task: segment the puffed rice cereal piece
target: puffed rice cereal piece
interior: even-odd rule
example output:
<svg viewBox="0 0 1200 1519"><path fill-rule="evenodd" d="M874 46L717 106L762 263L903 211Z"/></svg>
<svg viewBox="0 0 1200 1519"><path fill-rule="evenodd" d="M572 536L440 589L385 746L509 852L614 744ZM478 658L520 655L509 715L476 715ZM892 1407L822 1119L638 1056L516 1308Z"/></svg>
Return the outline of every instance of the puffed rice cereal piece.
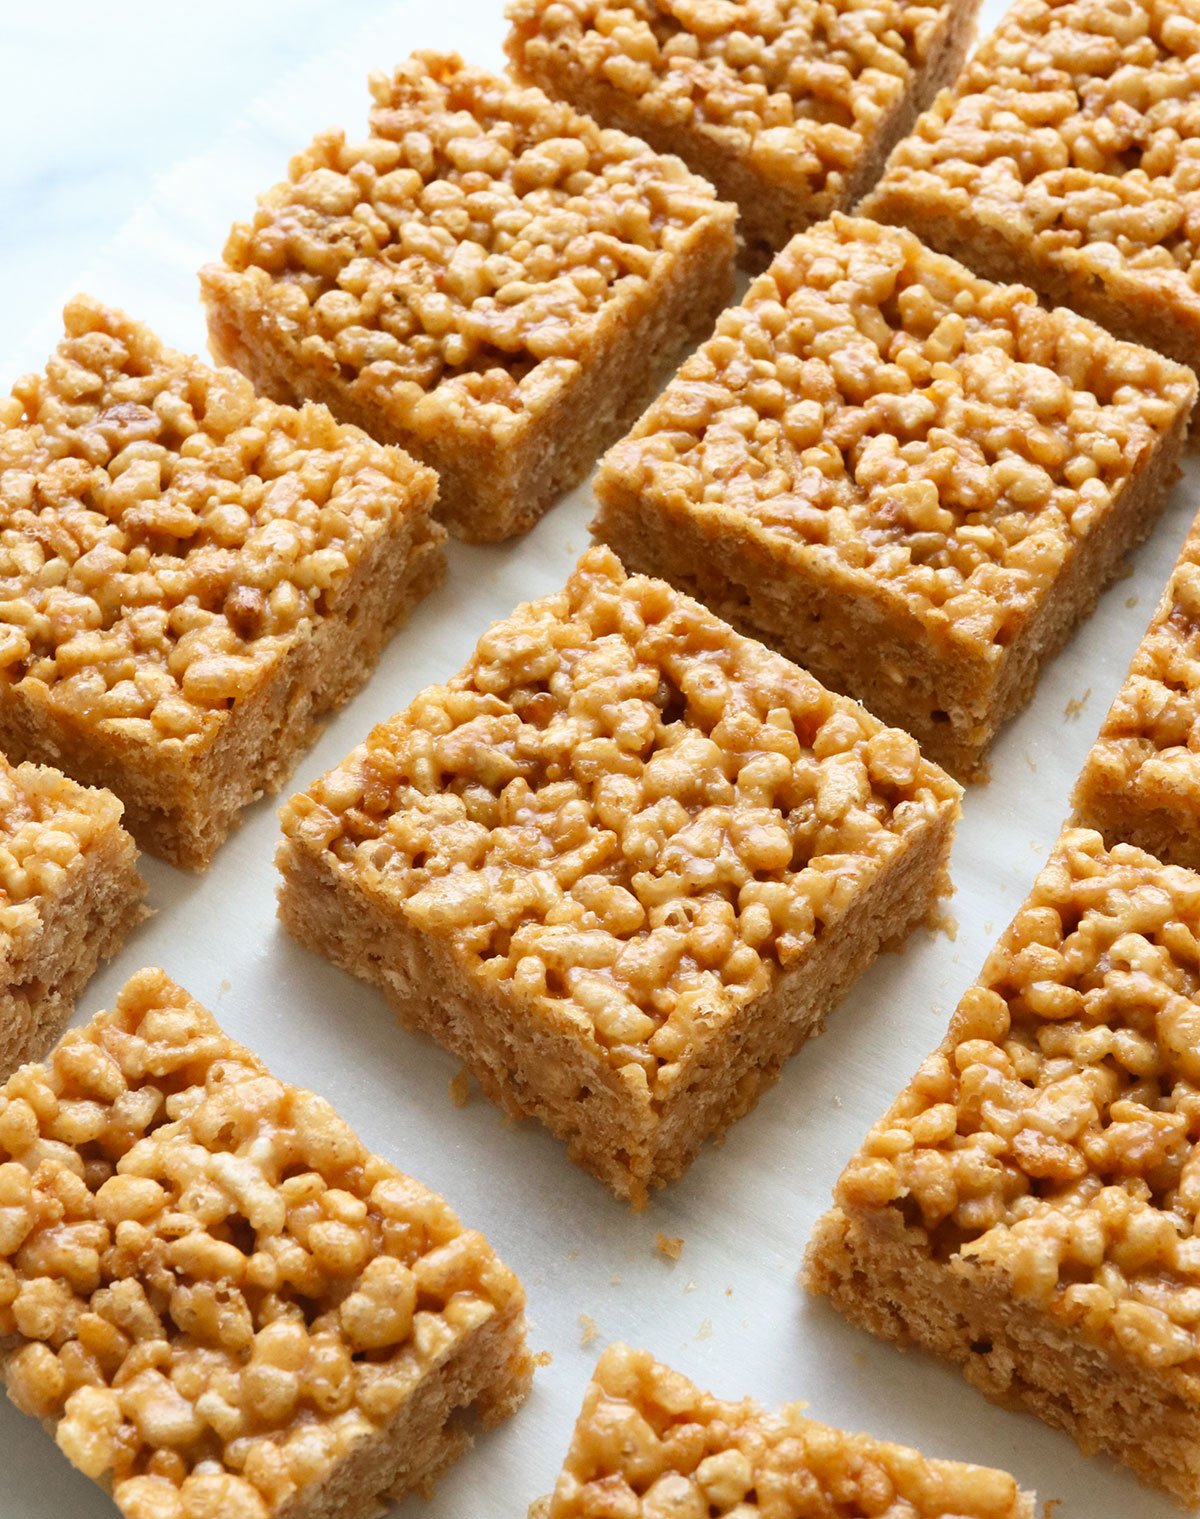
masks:
<svg viewBox="0 0 1200 1519"><path fill-rule="evenodd" d="M514 74L604 123L641 137L660 152L677 154L739 207L743 263L760 270L795 232L837 210L849 211L877 179L891 150L942 87L955 80L970 41L979 0L732 0L510 0L507 48Z"/></svg>
<svg viewBox="0 0 1200 1519"><path fill-rule="evenodd" d="M799 1403L772 1414L751 1401L721 1402L646 1353L616 1343L603 1352L587 1391L564 1467L544 1519L795 1519L801 1515L871 1515L899 1519L1036 1519L1036 1499L1005 1472L969 1464L927 1458L914 1450L826 1427L805 1416Z"/></svg>
<svg viewBox="0 0 1200 1519"><path fill-rule="evenodd" d="M571 1157L635 1204L686 1169L703 1141L741 1117L880 949L930 917L947 886L945 865L961 788L921 756L917 745L658 581L627 576L608 549L586 553L563 592L524 606L485 633L467 667L447 685L430 688L283 810L281 918L295 937L384 990L404 1021L443 1042L508 1113L535 1116L568 1144Z"/></svg>
<svg viewBox="0 0 1200 1519"><path fill-rule="evenodd" d="M25 1062L41 1057L62 1032L80 993L102 960L112 957L145 913L146 887L137 870L137 847L121 825L122 805L110 792L81 787L54 769L26 763L14 766L0 753L0 1081Z"/></svg>
<svg viewBox="0 0 1200 1519"><path fill-rule="evenodd" d="M795 238L602 465L595 484L600 510L592 528L634 569L662 576L919 740L924 752L966 780L982 773L986 748L1002 723L1028 702L1041 668L1087 614L1131 547L1150 530L1174 478L1197 386L1191 372L1147 349L1119 342L1073 313L1042 309L1030 289L987 283L947 257L929 253L911 232L839 216Z"/></svg>
<svg viewBox="0 0 1200 1519"><path fill-rule="evenodd" d="M246 372L260 392L282 401L318 400L384 442L400 444L436 469L441 481L439 513L457 535L479 541L522 533L632 422L686 347L703 338L733 294L734 209L676 159L654 154L644 143L596 124L538 91L464 65L458 57L419 52L388 75L372 77L371 136L349 143L342 131L326 131L291 161L288 180L262 195L253 222L234 226L220 262L200 274L213 352Z"/></svg>
<svg viewBox="0 0 1200 1519"><path fill-rule="evenodd" d="M1073 827L1063 833L1028 897L959 1005L947 1037L870 1134L837 1183L834 1209L820 1222L809 1248L805 1280L853 1321L892 1341L916 1343L953 1362L990 1398L1015 1400L1075 1437L1085 1454L1103 1450L1190 1505L1200 1502L1200 913L1200 877L1124 843L1108 849L1098 833Z"/></svg>
<svg viewBox="0 0 1200 1519"><path fill-rule="evenodd" d="M54 762L79 781L110 788L125 804L126 824L140 844L176 864L204 868L249 801L281 784L328 714L362 685L387 638L443 573L443 531L430 517L437 479L398 449L381 447L316 404L297 411L257 397L245 377L166 349L147 328L89 298L77 296L64 310L66 335L42 375L26 375L0 403L0 747L13 758Z"/></svg>
<svg viewBox="0 0 1200 1519"><path fill-rule="evenodd" d="M977 49L953 88L943 92L893 153L877 189L862 203L862 214L911 227L931 246L958 258L984 276L1027 283L1051 301L1091 317L1120 337L1141 342L1200 371L1200 0L1018 0L992 35Z"/></svg>
<svg viewBox="0 0 1200 1519"><path fill-rule="evenodd" d="M377 1515L381 1498L428 1488L469 1442L458 1421L469 1407L488 1425L506 1417L526 1395L533 1366L525 1344L522 1289L481 1235L463 1228L446 1203L366 1149L326 1101L277 1080L160 970L143 970L126 985L114 1007L65 1037L43 1066L23 1066L0 1092L0 1318L4 1381L17 1407L47 1423L71 1463L110 1490L124 1519L311 1519L335 1511L343 1519Z"/></svg>

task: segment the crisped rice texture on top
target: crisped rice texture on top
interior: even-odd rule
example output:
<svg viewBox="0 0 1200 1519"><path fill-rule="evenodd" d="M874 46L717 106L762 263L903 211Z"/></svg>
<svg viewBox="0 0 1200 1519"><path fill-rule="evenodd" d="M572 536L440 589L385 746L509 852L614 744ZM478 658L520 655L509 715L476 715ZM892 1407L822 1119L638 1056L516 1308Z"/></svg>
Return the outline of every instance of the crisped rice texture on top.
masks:
<svg viewBox="0 0 1200 1519"><path fill-rule="evenodd" d="M595 1370L546 1519L710 1519L796 1519L800 1516L880 1516L898 1519L1034 1519L1036 1500L1003 1471L925 1457L917 1451L817 1424L797 1404L771 1414L750 1400L730 1402L717 1399L647 1354L616 1343L604 1352Z"/></svg>
<svg viewBox="0 0 1200 1519"><path fill-rule="evenodd" d="M1200 877L1123 843L1108 851L1095 831L1069 828L956 1012L947 1039L869 1135L837 1184L836 1202L851 1215L901 1208L936 1260L964 1260L997 1273L1017 1302L1032 1306L1078 1337L1160 1372L1195 1375L1200 1357L1195 1307L1200 1288L1200 927Z"/></svg>
<svg viewBox="0 0 1200 1519"><path fill-rule="evenodd" d="M507 11L513 27L506 45L516 73L608 123L638 133L663 151L676 151L740 203L752 259L760 264L796 230L838 209L848 210L878 174L888 150L942 84L952 79L966 45L975 7L971 0L886 0L867 6L848 0L512 0Z"/></svg>
<svg viewBox="0 0 1200 1519"><path fill-rule="evenodd" d="M349 143L341 131L327 131L291 161L288 180L263 195L253 221L233 227L221 262L201 273L214 346L272 389L314 396L386 439L410 446L442 473L447 520L467 536L501 536L518 528L518 503L474 508L459 496L516 490L535 429L552 426L566 399L628 331L644 330L648 341L675 345L679 334L656 329L654 308L672 304L673 284L690 276L693 260L709 271L693 302L701 313L732 289L733 210L679 160L658 155L637 139L609 130L537 91L439 54L417 53L387 75L372 76L371 136ZM631 366L655 363L668 354L630 354L629 372L612 383L641 391ZM466 452L472 479L456 482ZM594 402L600 412L618 403L605 395Z"/></svg>
<svg viewBox="0 0 1200 1519"><path fill-rule="evenodd" d="M993 285L925 249L910 232L837 216L796 239L684 367L627 440L609 451L597 485L602 502L609 478L625 477L649 498L748 523L816 570L844 572L850 584L920 619L929 630L981 649L1007 640L1154 444L1194 397L1189 373L1145 348L1114 342L1068 313L1045 311L1026 288Z"/></svg>
<svg viewBox="0 0 1200 1519"><path fill-rule="evenodd" d="M1191 371L1146 348L1120 342L1071 312L1045 310L1026 287L994 284L927 248L909 231L840 215L794 238L620 444L609 451L596 478L596 532L637 569L667 577L920 739L926 752L969 778L996 728L1030 695L1039 665L1087 612L1128 546L1143 537L1165 501L1197 388ZM864 640L877 649L873 662L860 657Z"/></svg>
<svg viewBox="0 0 1200 1519"><path fill-rule="evenodd" d="M124 1519L263 1519L282 1510L309 1513L308 1498L398 1415L486 1324L509 1320L520 1330L522 1289L479 1234L464 1230L444 1202L367 1150L324 1100L277 1080L162 971L142 971L127 984L114 1007L65 1037L44 1066L24 1066L0 1092L0 1331L5 1337L3 1377L17 1406L50 1424L61 1449L82 1472L109 1485ZM524 1350L496 1378L512 1406L524 1393L531 1364Z"/></svg>
<svg viewBox="0 0 1200 1519"><path fill-rule="evenodd" d="M1127 337L1152 344L1195 367L1200 361L1200 9L1198 0L1020 0L976 51L953 89L945 91L891 156L885 176L862 208L870 216L907 223L932 243L992 277L1024 280L1058 303L1073 306Z"/></svg>
<svg viewBox="0 0 1200 1519"><path fill-rule="evenodd" d="M397 449L383 449L360 432L337 425L324 407L286 408L258 397L243 376L169 350L146 328L88 298L77 297L65 309L66 336L42 375L27 375L0 404L0 666L5 682L37 681L51 704L93 723L118 722L123 737L147 744L207 739L315 620L378 536L429 507L433 476Z"/></svg>
<svg viewBox="0 0 1200 1519"><path fill-rule="evenodd" d="M446 686L430 688L282 811L284 833L395 907L410 925L449 944L485 983L510 987L523 1001L572 1020L580 1037L652 1093L669 1090L681 1060L704 1030L763 995L853 908L863 890L931 823L957 811L958 786L922 758L915 741L820 686L814 678L731 629L661 582L626 575L609 550L592 549L561 593L527 605L486 633L466 669Z"/></svg>

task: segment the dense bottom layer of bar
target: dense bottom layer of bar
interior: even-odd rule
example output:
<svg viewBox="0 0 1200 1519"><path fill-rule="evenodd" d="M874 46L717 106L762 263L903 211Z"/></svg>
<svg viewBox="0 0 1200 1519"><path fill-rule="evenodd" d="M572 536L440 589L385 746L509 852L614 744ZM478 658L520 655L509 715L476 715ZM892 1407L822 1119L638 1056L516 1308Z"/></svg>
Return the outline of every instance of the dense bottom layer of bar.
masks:
<svg viewBox="0 0 1200 1519"><path fill-rule="evenodd" d="M923 1231L908 1231L898 1210L891 1209L861 1221L835 1207L819 1222L805 1257L804 1282L810 1292L824 1296L850 1321L891 1342L918 1346L961 1367L968 1380L992 1400L1021 1405L1072 1436L1086 1455L1104 1451L1131 1467L1141 1478L1192 1505L1200 1501L1200 1400L1189 1376L1165 1369L1157 1372L1084 1340L1030 1306L1015 1301L1004 1279L957 1256L942 1262L931 1257Z"/></svg>
<svg viewBox="0 0 1200 1519"><path fill-rule="evenodd" d="M137 852L129 835L116 826L92 851L58 899L45 901L41 931L25 952L9 961L6 984L0 987L0 1080L28 1061L40 1059L61 1035L80 995L102 961L113 956L136 925L149 914L144 902L146 887L136 868Z"/></svg>
<svg viewBox="0 0 1200 1519"><path fill-rule="evenodd" d="M283 1509L276 1519L377 1519L389 1502L396 1502L414 1493L430 1498L440 1477L472 1444L471 1424L490 1429L512 1414L526 1398L531 1384L533 1363L526 1344L523 1317L492 1318L480 1328L466 1346L421 1383L401 1407L389 1425L358 1443L326 1482L305 1487Z"/></svg>

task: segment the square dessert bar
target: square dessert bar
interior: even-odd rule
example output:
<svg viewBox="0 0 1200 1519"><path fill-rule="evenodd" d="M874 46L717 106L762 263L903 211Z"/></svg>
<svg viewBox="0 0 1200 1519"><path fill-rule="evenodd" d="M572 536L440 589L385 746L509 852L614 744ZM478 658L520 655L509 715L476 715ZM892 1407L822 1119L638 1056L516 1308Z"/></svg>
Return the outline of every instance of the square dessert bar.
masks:
<svg viewBox="0 0 1200 1519"><path fill-rule="evenodd" d="M656 580L628 578L609 550L591 550L561 593L524 606L484 635L472 660L448 686L430 688L283 811L281 918L297 938L383 990L406 1024L431 1034L464 1062L489 1096L511 1114L534 1116L568 1144L571 1157L636 1206L687 1168L702 1143L743 1115L884 944L897 941L937 911L961 790L920 755L917 745Z"/></svg>
<svg viewBox="0 0 1200 1519"><path fill-rule="evenodd" d="M520 1405L531 1381L520 1286L479 1233L464 1230L445 1202L367 1150L324 1100L277 1080L162 971L144 970L127 983L115 1006L65 1038L43 1066L24 1066L0 1092L0 1315L4 1381L17 1407L43 1421L74 1466L109 1489L124 1519L373 1519L385 1498L429 1488L470 1441L461 1423L468 1408L490 1425Z"/></svg>
<svg viewBox="0 0 1200 1519"><path fill-rule="evenodd" d="M1076 822L1101 832L1109 844L1128 841L1170 863L1200 871L1200 519L1190 531L1151 624L1134 655L1127 676L1088 755L1072 796Z"/></svg>
<svg viewBox="0 0 1200 1519"><path fill-rule="evenodd" d="M849 1163L809 1248L806 1284L855 1322L899 1344L915 1343L962 1366L969 1380L992 1398L1014 1400L1073 1435L1086 1454L1102 1449L1191 1505L1200 1500L1200 1235L1200 877L1123 843L1108 850L1094 830L1065 831L1029 896L961 1001L947 1036Z"/></svg>
<svg viewBox="0 0 1200 1519"><path fill-rule="evenodd" d="M1002 723L1028 702L1041 668L1086 615L1130 548L1148 533L1174 479L1196 387L1191 373L1146 349L1119 342L1073 313L1043 310L1027 288L989 284L946 257L931 254L907 231L838 216L795 239L687 364L626 439L609 452L598 475L596 531L632 568L664 577L917 738L926 754L968 780L981 773L985 749Z"/></svg>
<svg viewBox="0 0 1200 1519"><path fill-rule="evenodd" d="M973 55L953 89L943 92L891 156L882 180L861 208L865 215L910 226L931 246L959 258L983 276L1027 283L1050 300L1094 318L1120 337L1142 342L1200 370L1200 89L1200 3L1194 0L1020 0Z"/></svg>
<svg viewBox="0 0 1200 1519"><path fill-rule="evenodd" d="M721 1401L646 1354L617 1343L604 1351L589 1385L562 1474L539 1519L699 1519L712 1515L797 1519L801 1516L870 1515L900 1519L1036 1519L1035 1495L1021 1491L1011 1474L975 1465L927 1458L914 1450L826 1427L804 1416L801 1403L770 1413L751 1401Z"/></svg>
<svg viewBox="0 0 1200 1519"><path fill-rule="evenodd" d="M360 688L392 631L444 573L444 532L431 518L437 478L399 450L381 447L314 404L298 411L258 398L244 377L168 350L145 327L82 296L65 310L66 335L43 374L26 376L0 404L0 747L12 758L51 762L81 781L110 788L124 803L127 826L141 845L175 864L203 868L249 802L282 782L329 712Z"/></svg>
<svg viewBox="0 0 1200 1519"><path fill-rule="evenodd" d="M634 421L684 347L706 335L732 295L736 211L682 165L527 88L426 52L371 81L375 101L369 140L348 144L341 132L326 132L290 163L289 180L262 196L253 223L233 227L221 262L201 271L213 352L247 373L260 391L281 401L318 400L383 441L401 444L436 469L442 481L438 512L458 535L473 540L500 539L525 530Z"/></svg>
<svg viewBox="0 0 1200 1519"><path fill-rule="evenodd" d="M60 1035L80 993L102 960L112 956L144 915L145 884L137 872L137 848L121 824L122 805L110 792L80 787L55 770L27 763L14 767L0 753L0 1080L26 1061L39 1058Z"/></svg>
<svg viewBox="0 0 1200 1519"><path fill-rule="evenodd" d="M515 74L608 125L640 136L661 152L676 153L740 208L743 262L760 270L794 233L836 210L849 210L878 179L890 151L942 87L956 78L971 37L978 0L888 0L867 6L855 0L512 0L507 49Z"/></svg>

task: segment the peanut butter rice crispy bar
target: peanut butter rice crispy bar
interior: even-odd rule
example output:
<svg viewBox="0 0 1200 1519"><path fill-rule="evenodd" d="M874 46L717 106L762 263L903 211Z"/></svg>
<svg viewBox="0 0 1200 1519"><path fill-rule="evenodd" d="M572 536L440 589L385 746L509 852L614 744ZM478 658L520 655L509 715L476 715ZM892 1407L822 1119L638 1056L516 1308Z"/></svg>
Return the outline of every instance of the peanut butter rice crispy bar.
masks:
<svg viewBox="0 0 1200 1519"><path fill-rule="evenodd" d="M435 1036L467 1065L487 1095L512 1114L535 1116L568 1144L571 1157L639 1207L652 1187L681 1176L703 1142L743 1115L884 943L900 939L937 908L960 793L956 783L921 758L917 745L657 581L627 577L609 550L591 550L561 593L524 606L485 634L472 661L448 686L431 688L283 811L281 918L297 938L384 990L404 1021Z"/></svg>
<svg viewBox="0 0 1200 1519"><path fill-rule="evenodd" d="M1034 1494L1022 1492L1010 1474L979 1466L927 1458L914 1450L833 1429L805 1417L798 1403L771 1414L750 1400L733 1403L719 1400L646 1354L616 1343L604 1352L588 1387L567 1460L543 1519L793 1519L880 1516L884 1519L1036 1519Z"/></svg>
<svg viewBox="0 0 1200 1519"><path fill-rule="evenodd" d="M1107 850L1096 832L1071 828L1063 834L1028 898L960 1003L948 1035L848 1165L808 1251L807 1284L854 1321L886 1339L916 1343L962 1366L969 1380L991 1397L1015 1400L1074 1436L1085 1452L1106 1451L1192 1505L1200 1496L1200 1088L1200 877L1124 843Z"/></svg>
<svg viewBox="0 0 1200 1519"><path fill-rule="evenodd" d="M480 1234L464 1230L446 1203L366 1149L323 1099L278 1081L163 972L145 969L128 982L115 1006L65 1038L44 1066L25 1066L0 1092L0 1306L4 1379L15 1404L46 1423L73 1464L110 1490L124 1519L369 1519L385 1499L430 1486L470 1441L458 1424L468 1406L490 1425L521 1404L530 1380L521 1287Z"/></svg>
<svg viewBox="0 0 1200 1519"><path fill-rule="evenodd" d="M1149 344L1198 370L1200 364L1200 0L1021 0L971 58L953 90L944 91L894 152L880 184L861 209L878 220L905 223L934 246L992 278L1025 282L1053 301L1092 317L1121 337Z"/></svg>
<svg viewBox="0 0 1200 1519"><path fill-rule="evenodd" d="M110 792L82 788L53 769L27 764L13 766L0 754L0 1080L25 1061L39 1058L60 1035L78 996L102 960L112 956L144 915L145 885L137 872L137 847L121 825L122 805Z"/></svg>
<svg viewBox="0 0 1200 1519"><path fill-rule="evenodd" d="M436 468L441 480L439 511L455 533L472 540L500 539L525 530L636 417L684 346L703 338L733 294L734 210L682 164L514 83L463 65L457 57L422 53L370 82L375 101L369 139L349 144L339 130L324 133L289 165L289 180L262 196L253 223L233 227L223 260L201 272L213 350L281 402L314 398L383 441L399 443Z"/></svg>
<svg viewBox="0 0 1200 1519"><path fill-rule="evenodd" d="M1099 830L1110 844L1127 840L1167 861L1200 871L1200 523L1194 522L1155 614L1086 761L1072 797L1077 823Z"/></svg>
<svg viewBox="0 0 1200 1519"><path fill-rule="evenodd" d="M839 216L795 238L602 465L595 487L601 506L593 528L634 569L662 576L918 738L925 753L968 780L980 774L985 749L1002 723L1028 702L1041 668L1091 609L1128 549L1148 533L1174 479L1196 387L1191 372L1146 349L1122 343L1070 312L1043 310L1027 288L989 284L948 258L930 253L907 231Z"/></svg>
<svg viewBox="0 0 1200 1519"><path fill-rule="evenodd" d="M676 153L740 207L743 261L760 270L795 232L837 210L849 210L876 181L891 150L942 86L952 82L961 66L973 29L977 0L877 0L868 6L853 0L512 0L507 48L514 73L606 124L636 134L661 152Z"/></svg>
<svg viewBox="0 0 1200 1519"><path fill-rule="evenodd" d="M125 804L127 825L142 846L177 864L203 868L249 801L281 783L328 713L361 686L389 635L444 572L443 531L430 517L437 479L398 449L385 449L315 405L298 411L257 398L244 376L168 350L144 326L81 296L65 308L66 336L42 375L26 376L0 404L0 747L13 758L54 762L78 780L110 788Z"/></svg>

